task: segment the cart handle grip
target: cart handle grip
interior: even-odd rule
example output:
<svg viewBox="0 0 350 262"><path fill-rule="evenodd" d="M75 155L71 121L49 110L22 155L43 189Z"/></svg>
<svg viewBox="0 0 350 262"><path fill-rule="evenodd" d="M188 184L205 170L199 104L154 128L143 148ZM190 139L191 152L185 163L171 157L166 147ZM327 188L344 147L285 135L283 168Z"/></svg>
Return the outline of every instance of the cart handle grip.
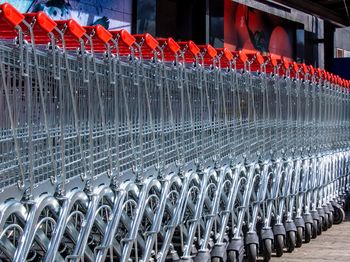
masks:
<svg viewBox="0 0 350 262"><path fill-rule="evenodd" d="M106 29L101 25L97 25L95 26L85 26L83 27L85 31L94 31L94 36L92 37L96 37L101 41L106 44L107 43L112 39L112 34Z"/></svg>
<svg viewBox="0 0 350 262"><path fill-rule="evenodd" d="M4 19L14 27L18 25L23 21L25 17L14 7L10 4L9 3L5 3L1 5L0 4L1 15Z"/></svg>
<svg viewBox="0 0 350 262"><path fill-rule="evenodd" d="M166 42L167 42L169 48L173 53L177 53L180 49L180 46L179 45L173 38L169 37Z"/></svg>

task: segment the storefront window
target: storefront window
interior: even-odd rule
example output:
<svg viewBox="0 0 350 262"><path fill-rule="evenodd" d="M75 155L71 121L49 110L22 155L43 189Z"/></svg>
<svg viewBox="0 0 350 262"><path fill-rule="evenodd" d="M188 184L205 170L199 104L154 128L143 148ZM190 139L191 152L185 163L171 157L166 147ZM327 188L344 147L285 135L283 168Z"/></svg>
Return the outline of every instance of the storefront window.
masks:
<svg viewBox="0 0 350 262"><path fill-rule="evenodd" d="M152 0L137 0L136 3L137 3L136 18L136 33L149 33L153 35L157 34L156 33L156 2L158 1Z"/></svg>

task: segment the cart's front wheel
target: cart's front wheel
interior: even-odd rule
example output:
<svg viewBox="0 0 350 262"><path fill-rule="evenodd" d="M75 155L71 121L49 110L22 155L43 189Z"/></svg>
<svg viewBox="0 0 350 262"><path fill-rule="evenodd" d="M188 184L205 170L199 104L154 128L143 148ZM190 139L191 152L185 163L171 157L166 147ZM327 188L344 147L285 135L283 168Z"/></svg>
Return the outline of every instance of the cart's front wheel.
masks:
<svg viewBox="0 0 350 262"><path fill-rule="evenodd" d="M276 255L277 257L281 257L283 255L284 241L284 236L282 235L279 235L275 236L275 245Z"/></svg>
<svg viewBox="0 0 350 262"><path fill-rule="evenodd" d="M318 226L318 220L313 220L312 229L312 238L315 238L313 239L317 238Z"/></svg>
<svg viewBox="0 0 350 262"><path fill-rule="evenodd" d="M322 218L321 216L319 222L318 220L317 229L317 235L321 235L322 233L323 226L324 220L323 216Z"/></svg>
<svg viewBox="0 0 350 262"><path fill-rule="evenodd" d="M328 227L331 228L333 224L333 212L331 212L329 213L328 222Z"/></svg>
<svg viewBox="0 0 350 262"><path fill-rule="evenodd" d="M230 262L238 262L237 256L236 255L236 251L231 250L231 251L228 252L227 257L227 261Z"/></svg>
<svg viewBox="0 0 350 262"><path fill-rule="evenodd" d="M257 245L255 244L251 244L247 245L247 258L248 262L256 262L257 258Z"/></svg>
<svg viewBox="0 0 350 262"><path fill-rule="evenodd" d="M325 214L323 222L323 226L322 229L323 231L327 231L329 227L328 225L329 223L329 215L327 214Z"/></svg>
<svg viewBox="0 0 350 262"><path fill-rule="evenodd" d="M288 232L287 233L287 246L288 252L293 252L295 248L296 242L296 235L295 231L290 231Z"/></svg>
<svg viewBox="0 0 350 262"><path fill-rule="evenodd" d="M272 240L270 239L265 239L263 243L263 254L264 260L262 261L266 262L270 261L271 257L272 249Z"/></svg>
<svg viewBox="0 0 350 262"><path fill-rule="evenodd" d="M303 231L304 231L303 227L297 227L296 238L296 247L298 248L302 246L303 236Z"/></svg>
<svg viewBox="0 0 350 262"><path fill-rule="evenodd" d="M312 223L306 223L305 226L305 243L309 243L311 239L312 235L312 225L313 227Z"/></svg>

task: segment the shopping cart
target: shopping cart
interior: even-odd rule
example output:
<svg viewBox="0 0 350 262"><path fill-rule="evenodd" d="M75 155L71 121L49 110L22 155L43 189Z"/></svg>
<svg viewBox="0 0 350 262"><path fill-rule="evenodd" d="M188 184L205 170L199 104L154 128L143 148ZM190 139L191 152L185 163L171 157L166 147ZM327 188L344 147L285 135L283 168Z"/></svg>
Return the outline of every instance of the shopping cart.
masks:
<svg viewBox="0 0 350 262"><path fill-rule="evenodd" d="M242 261L245 255L248 261L255 261L259 255L269 262L273 251L280 257L286 249L289 253L344 219L343 205L349 190L350 125L348 115L350 104L349 82L327 72L277 56L244 51L232 52L225 48L216 49L209 45L197 45L192 41L177 42L171 38L155 38L149 34L132 35L124 30L106 30L100 25L83 27L73 20L54 21L42 12L22 14L8 3L0 5L0 106L2 110L0 121L0 177L0 260L6 261Z"/></svg>

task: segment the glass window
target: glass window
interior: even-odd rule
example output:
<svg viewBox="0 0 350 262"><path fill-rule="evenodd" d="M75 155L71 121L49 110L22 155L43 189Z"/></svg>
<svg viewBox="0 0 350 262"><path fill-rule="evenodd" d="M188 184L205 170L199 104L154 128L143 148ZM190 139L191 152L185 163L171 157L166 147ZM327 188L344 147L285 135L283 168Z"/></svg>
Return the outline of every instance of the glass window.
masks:
<svg viewBox="0 0 350 262"><path fill-rule="evenodd" d="M153 35L155 35L156 31L156 2L158 1L152 0L137 0L137 8L136 29L136 33L149 33Z"/></svg>

